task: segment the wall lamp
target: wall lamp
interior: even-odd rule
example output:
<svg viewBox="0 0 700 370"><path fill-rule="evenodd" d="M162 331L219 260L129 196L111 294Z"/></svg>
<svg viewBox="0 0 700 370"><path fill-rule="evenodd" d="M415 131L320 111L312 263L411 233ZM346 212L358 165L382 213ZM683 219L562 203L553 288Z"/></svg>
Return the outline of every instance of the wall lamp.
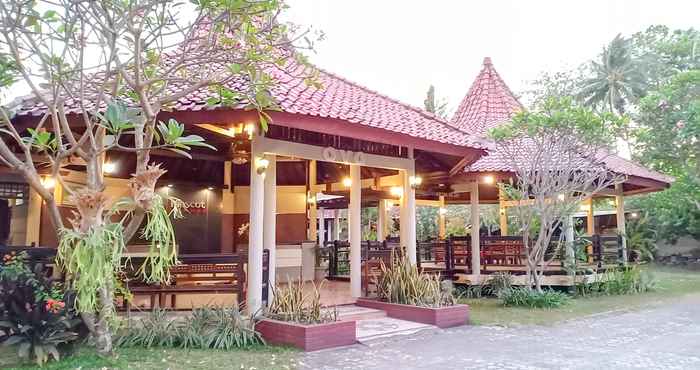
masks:
<svg viewBox="0 0 700 370"><path fill-rule="evenodd" d="M490 175L487 175L482 177L482 181L486 184L493 184L495 183L495 179L494 176Z"/></svg>
<svg viewBox="0 0 700 370"><path fill-rule="evenodd" d="M244 128L244 130L248 135L249 139L251 139L252 141L253 135L255 132L255 125L252 123L247 123Z"/></svg>
<svg viewBox="0 0 700 370"><path fill-rule="evenodd" d="M115 172L117 167L115 162L105 162L102 168L104 173L111 174Z"/></svg>
<svg viewBox="0 0 700 370"><path fill-rule="evenodd" d="M54 188L56 184L56 180L52 177L50 176L46 176L41 179L41 183L44 188L47 189L52 189Z"/></svg>
<svg viewBox="0 0 700 370"><path fill-rule="evenodd" d="M398 186L394 186L390 188L390 194L393 196L400 197L403 195L403 191L402 187Z"/></svg>
<svg viewBox="0 0 700 370"><path fill-rule="evenodd" d="M269 160L263 157L260 157L255 159L255 163L256 171L259 175L263 175L266 171L269 166Z"/></svg>
<svg viewBox="0 0 700 370"><path fill-rule="evenodd" d="M440 207L439 210L439 215L443 215L443 216L447 214L447 209L444 207Z"/></svg>
<svg viewBox="0 0 700 370"><path fill-rule="evenodd" d="M413 190L421 186L423 180L422 177L418 176L410 176L409 179L409 184Z"/></svg>
<svg viewBox="0 0 700 370"><path fill-rule="evenodd" d="M343 177L342 184L346 187L350 187L352 184L352 179L349 177L345 177L344 179Z"/></svg>

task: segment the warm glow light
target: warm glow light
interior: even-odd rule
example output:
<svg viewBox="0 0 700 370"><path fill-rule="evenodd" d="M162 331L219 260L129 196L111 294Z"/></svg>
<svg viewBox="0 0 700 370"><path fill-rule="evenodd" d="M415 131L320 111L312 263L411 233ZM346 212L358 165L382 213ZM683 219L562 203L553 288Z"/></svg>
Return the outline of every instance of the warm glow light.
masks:
<svg viewBox="0 0 700 370"><path fill-rule="evenodd" d="M168 184L167 186L168 188L172 188L173 186L173 184Z"/></svg>
<svg viewBox="0 0 700 370"><path fill-rule="evenodd" d="M43 177L41 181L42 186L47 189L51 189L55 187L56 183L56 180L52 177Z"/></svg>
<svg viewBox="0 0 700 370"><path fill-rule="evenodd" d="M418 176L410 176L409 178L409 182L410 186L414 189L418 187L422 184L422 177Z"/></svg>
<svg viewBox="0 0 700 370"><path fill-rule="evenodd" d="M343 178L342 182L345 187L350 187L352 184L352 179L350 177L347 177Z"/></svg>
<svg viewBox="0 0 700 370"><path fill-rule="evenodd" d="M115 162L105 162L103 165L103 172L109 174L111 174L115 172L117 167Z"/></svg>
<svg viewBox="0 0 700 370"><path fill-rule="evenodd" d="M261 158L256 158L255 162L256 168L257 173L260 175L264 174L267 169L269 165L269 160L263 157L259 157Z"/></svg>
<svg viewBox="0 0 700 370"><path fill-rule="evenodd" d="M394 186L390 188L390 194L393 196L400 197L403 195L403 191L402 187L396 186Z"/></svg>
<svg viewBox="0 0 700 370"><path fill-rule="evenodd" d="M255 125L252 123L247 123L244 129L247 134L248 134L250 140L251 138L252 140L253 135L255 132Z"/></svg>
<svg viewBox="0 0 700 370"><path fill-rule="evenodd" d="M210 186L206 189L209 190L210 190L210 191L214 189L214 187Z"/></svg>
<svg viewBox="0 0 700 370"><path fill-rule="evenodd" d="M560 201L564 201L566 197L564 194L559 194L557 197L558 200Z"/></svg>
<svg viewBox="0 0 700 370"><path fill-rule="evenodd" d="M491 184L495 183L495 179L494 177L490 175L487 175L482 178L482 179L485 184Z"/></svg>
<svg viewBox="0 0 700 370"><path fill-rule="evenodd" d="M630 214L631 218L638 218L639 216L637 212L633 212Z"/></svg>
<svg viewBox="0 0 700 370"><path fill-rule="evenodd" d="M444 215L447 214L447 209L443 207L440 207L439 209L439 213L440 215Z"/></svg>

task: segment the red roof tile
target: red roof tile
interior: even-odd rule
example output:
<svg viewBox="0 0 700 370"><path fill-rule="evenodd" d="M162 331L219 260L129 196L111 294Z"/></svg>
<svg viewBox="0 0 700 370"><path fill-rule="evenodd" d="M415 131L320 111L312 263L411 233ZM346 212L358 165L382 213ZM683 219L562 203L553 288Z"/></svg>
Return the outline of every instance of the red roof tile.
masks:
<svg viewBox="0 0 700 370"><path fill-rule="evenodd" d="M485 57L481 71L457 109L451 121L452 125L466 132L484 137L487 135L489 129L509 120L516 111L523 110L522 106L494 68L490 58Z"/></svg>
<svg viewBox="0 0 700 370"><path fill-rule="evenodd" d="M272 69L267 72L277 81L270 93L284 112L296 114L338 119L357 124L386 130L436 142L482 149L489 147L487 141L455 128L445 121L431 113L398 101L365 87L321 69L318 78L321 88L307 85L298 73L289 73L280 69ZM212 106L206 105L206 99L213 95L209 89L203 88L179 99L169 110L176 111L193 111L217 109L236 109L216 105ZM31 97L24 97L14 102L17 116L29 115L34 116L42 115L46 107ZM66 103L66 113L77 113L81 110L78 101L69 99ZM233 90L242 89L246 81L237 80L229 83L228 87ZM168 89L171 93L181 90L182 86L170 84Z"/></svg>
<svg viewBox="0 0 700 370"><path fill-rule="evenodd" d="M462 101L451 122L453 126L467 132L473 133L484 138L488 135L488 130L506 122L517 112L524 109L511 91L494 68L489 57L484 59L483 67L469 91ZM650 179L668 184L674 181L672 177L648 169L638 164L615 155L607 155L604 160L610 170L619 174ZM465 172L512 172L509 162L504 156L506 154L493 150L486 155L465 168Z"/></svg>

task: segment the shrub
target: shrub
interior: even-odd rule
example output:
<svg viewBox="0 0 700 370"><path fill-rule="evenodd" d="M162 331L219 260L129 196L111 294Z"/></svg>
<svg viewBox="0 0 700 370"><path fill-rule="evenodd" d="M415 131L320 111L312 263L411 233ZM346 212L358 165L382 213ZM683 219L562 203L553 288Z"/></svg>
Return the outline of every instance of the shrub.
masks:
<svg viewBox="0 0 700 370"><path fill-rule="evenodd" d="M506 290L511 289L513 281L512 275L508 272L498 272L491 275L484 285L484 289L486 294L495 295L497 296L500 292Z"/></svg>
<svg viewBox="0 0 700 370"><path fill-rule="evenodd" d="M432 275L420 272L416 266L410 262L405 255L401 258L392 258L392 265L388 267L382 263L381 268L382 272L377 282L377 287L378 297L382 300L392 303L404 304L427 307L437 307L450 306L455 304L456 300L451 290L448 291L443 289L438 275Z"/></svg>
<svg viewBox="0 0 700 370"><path fill-rule="evenodd" d="M656 282L652 274L646 270L642 270L639 266L634 265L624 267L609 269L602 273L597 274L594 281L580 283L576 285L576 293L580 296L613 295L636 294L655 290Z"/></svg>
<svg viewBox="0 0 700 370"><path fill-rule="evenodd" d="M0 267L0 329L4 334L0 338L0 342L7 346L12 345L16 346L20 358L34 360L38 365L42 365L50 359L60 360L60 350L67 344L79 338L77 328L81 321L74 316L72 310L72 298L70 294L64 294L60 286L44 276L39 264L33 272L26 263L26 254L5 256Z"/></svg>
<svg viewBox="0 0 700 370"><path fill-rule="evenodd" d="M570 300L570 297L564 293L549 289L544 290L541 292L527 288L519 287L514 287L500 291L498 296L502 301L505 306L509 306L535 308L556 308L568 304Z"/></svg>
<svg viewBox="0 0 700 370"><path fill-rule="evenodd" d="M305 294L304 289L304 283L300 281L297 283L291 283L285 288L273 287L273 299L265 313L266 317L277 320L295 322L305 324L310 324L332 322L337 321L337 312L335 308L329 309L322 307L320 300L320 288L323 282L318 286L312 282L313 291L309 294Z"/></svg>
<svg viewBox="0 0 700 370"><path fill-rule="evenodd" d="M193 309L191 315L181 319L169 317L166 310L160 309L155 309L146 317L136 322L131 322L129 326L123 329L116 341L116 345L123 347L177 347L187 349L229 349L260 344L264 344L263 338L254 330L254 323L249 319L243 316L238 308L210 307Z"/></svg>

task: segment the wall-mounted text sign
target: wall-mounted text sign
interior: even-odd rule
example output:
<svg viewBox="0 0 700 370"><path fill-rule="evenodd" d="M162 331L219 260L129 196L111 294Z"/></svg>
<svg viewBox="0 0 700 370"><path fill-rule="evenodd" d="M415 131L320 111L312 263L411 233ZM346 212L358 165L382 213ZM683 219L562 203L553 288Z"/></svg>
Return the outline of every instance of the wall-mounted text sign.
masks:
<svg viewBox="0 0 700 370"><path fill-rule="evenodd" d="M340 162L354 164L364 164L365 162L364 153L360 152L356 152L344 150L336 149L332 147L327 147L323 149L322 155L325 161L332 162Z"/></svg>

